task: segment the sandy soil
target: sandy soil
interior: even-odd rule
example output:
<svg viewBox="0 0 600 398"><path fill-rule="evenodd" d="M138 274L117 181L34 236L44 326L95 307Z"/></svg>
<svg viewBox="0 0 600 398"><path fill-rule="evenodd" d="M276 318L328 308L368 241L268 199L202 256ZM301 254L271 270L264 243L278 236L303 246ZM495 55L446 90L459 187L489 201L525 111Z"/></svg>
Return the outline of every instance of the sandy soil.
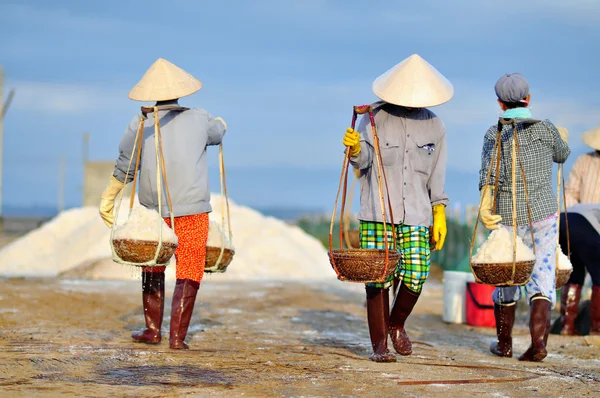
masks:
<svg viewBox="0 0 600 398"><path fill-rule="evenodd" d="M495 331L441 322L442 288L438 281L427 282L424 294L407 325L408 332L415 342L413 355L391 364L376 364L367 359L370 352L362 285L334 281L313 283L260 282L246 283L220 282L214 278L202 285L188 336L190 351L171 351L166 340L156 346L134 344L130 338L130 332L143 326L140 282L81 281L60 279L38 280L12 279L0 280L0 396L77 396L81 397L162 396L249 396L253 397L360 396L463 396L473 395L523 397L600 396L600 344L592 338L550 336L550 356L542 363L521 363L515 359L494 358L487 350ZM529 343L526 308L521 308L514 333L516 354L523 352ZM169 282L163 329L167 338L170 298L173 285Z"/></svg>

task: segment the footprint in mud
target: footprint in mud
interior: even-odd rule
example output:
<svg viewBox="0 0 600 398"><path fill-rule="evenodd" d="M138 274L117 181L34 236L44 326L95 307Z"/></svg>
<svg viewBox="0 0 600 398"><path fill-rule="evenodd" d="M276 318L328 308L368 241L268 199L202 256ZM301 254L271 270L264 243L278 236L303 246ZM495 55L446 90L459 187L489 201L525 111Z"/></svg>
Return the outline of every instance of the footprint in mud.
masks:
<svg viewBox="0 0 600 398"><path fill-rule="evenodd" d="M369 338L368 331L364 319L345 312L321 310L301 310L299 315L291 319L292 323L301 324L309 327L315 332L306 334L309 335L302 339L305 344L310 344L336 348L342 348L362 357L369 352Z"/></svg>

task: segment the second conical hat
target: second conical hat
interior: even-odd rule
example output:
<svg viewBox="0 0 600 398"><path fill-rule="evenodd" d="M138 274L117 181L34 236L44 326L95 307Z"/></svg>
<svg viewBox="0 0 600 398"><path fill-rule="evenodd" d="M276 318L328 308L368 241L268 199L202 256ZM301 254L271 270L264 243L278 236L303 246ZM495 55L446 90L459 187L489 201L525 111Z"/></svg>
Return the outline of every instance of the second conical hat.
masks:
<svg viewBox="0 0 600 398"><path fill-rule="evenodd" d="M440 105L450 100L454 93L453 85L435 68L417 54L413 54L377 78L374 82L372 88L375 95L385 102L397 105L416 108L430 107Z"/></svg>
<svg viewBox="0 0 600 398"><path fill-rule="evenodd" d="M592 148L596 150L600 150L600 126L598 126L586 132L582 135L582 141L587 145Z"/></svg>
<svg viewBox="0 0 600 398"><path fill-rule="evenodd" d="M162 58L160 58L153 63L142 78L133 88L128 95L130 99L138 101L160 101L176 99L190 95L198 91L202 87L202 83L197 79L177 66Z"/></svg>

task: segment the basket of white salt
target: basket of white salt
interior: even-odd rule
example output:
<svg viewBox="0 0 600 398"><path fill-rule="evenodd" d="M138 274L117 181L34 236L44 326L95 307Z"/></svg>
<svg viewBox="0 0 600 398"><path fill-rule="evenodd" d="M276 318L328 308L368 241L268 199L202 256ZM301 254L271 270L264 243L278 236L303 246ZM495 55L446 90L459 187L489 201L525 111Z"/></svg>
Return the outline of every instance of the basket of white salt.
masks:
<svg viewBox="0 0 600 398"><path fill-rule="evenodd" d="M142 107L142 114L144 115L153 111L154 125L154 137L156 161L156 172L158 211L151 210L141 206L133 208L134 199L144 137L145 117L141 116L131 154L127 172L127 176L133 175L133 183L129 206L129 212L128 219L122 224L118 225L118 217L124 190L121 191L119 201L116 207L115 218L111 231L110 243L114 261L123 264L150 267L167 265L179 244L175 232L175 223L170 194L167 182L158 111L159 107ZM163 208L162 203L163 191L162 186L163 182L166 195L172 230L166 223L160 213ZM131 175L131 167L135 155L135 165Z"/></svg>
<svg viewBox="0 0 600 398"><path fill-rule="evenodd" d="M330 262L339 280L343 281L364 283L371 282L384 282L391 276L399 262L401 256L397 250L396 233L395 228L391 228L392 232L392 242L388 242L388 234L384 234L383 242L385 249L375 249L343 248L344 236L344 225L348 218L344 216L346 200L350 154L350 148L347 148L342 173L330 224L329 245L329 256ZM386 231L388 226L383 189L384 185L387 194L391 225L394 225L391 205L385 173L381 159L381 155L374 117L371 106L354 106L353 111L352 126L354 130L357 114L369 114L375 152L375 164L377 168L379 193L382 212L383 227ZM333 231L342 185L343 190L339 230L340 249L333 249Z"/></svg>
<svg viewBox="0 0 600 398"><path fill-rule="evenodd" d="M560 244L557 248L557 255L556 274L555 285L556 289L560 289L566 284L569 279L572 272L572 265L568 256L563 253Z"/></svg>
<svg viewBox="0 0 600 398"><path fill-rule="evenodd" d="M140 206L133 209L125 223L117 226L112 235L112 242L116 254L121 261L128 264L143 265L151 262L156 264L149 265L161 266L167 264L174 253L178 245L177 237L171 228L165 222L156 211ZM157 256L157 250L160 244L161 246ZM160 224L160 233L157 225Z"/></svg>
<svg viewBox="0 0 600 398"><path fill-rule="evenodd" d="M221 143L219 153L220 174L221 196L221 225L214 221L210 221L206 256L205 273L224 273L232 261L235 253L232 240L232 232L230 218L230 211L227 191L223 151L223 146ZM227 236L225 233L225 225L227 225Z"/></svg>
<svg viewBox="0 0 600 398"><path fill-rule="evenodd" d="M529 280L531 276L535 262L535 255L533 251L526 246L520 237L516 236L516 261L513 262L513 238L507 229L501 226L499 229L493 231L471 259L471 269L478 283L482 283L497 286L518 286L526 284Z"/></svg>
<svg viewBox="0 0 600 398"><path fill-rule="evenodd" d="M211 221L209 228L209 234L207 244L207 249L205 271L207 273L220 273L225 272L233 259L235 252L231 241L223 232L218 223Z"/></svg>

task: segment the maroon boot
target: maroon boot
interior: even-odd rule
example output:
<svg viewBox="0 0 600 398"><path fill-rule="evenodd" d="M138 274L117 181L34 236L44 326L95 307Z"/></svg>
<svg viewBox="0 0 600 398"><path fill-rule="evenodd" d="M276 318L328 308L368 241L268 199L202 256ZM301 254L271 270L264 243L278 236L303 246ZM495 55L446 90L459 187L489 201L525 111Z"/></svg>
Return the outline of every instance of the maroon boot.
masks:
<svg viewBox="0 0 600 398"><path fill-rule="evenodd" d="M184 341L186 337L193 311L196 298L200 283L187 279L177 279L172 301L170 328L170 349L188 349L189 347Z"/></svg>
<svg viewBox="0 0 600 398"><path fill-rule="evenodd" d="M390 318L390 326L389 331L394 348L399 355L410 355L412 352L412 344L407 334L404 326L406 320L412 311L421 293L416 293L412 291L402 282L396 296Z"/></svg>
<svg viewBox="0 0 600 398"><path fill-rule="evenodd" d="M164 311L164 306L165 274L162 272L142 272L143 298L143 305L146 328L140 331L131 333L133 340L137 342L149 344L158 344L161 340L161 328Z"/></svg>
<svg viewBox="0 0 600 398"><path fill-rule="evenodd" d="M560 311L561 313L560 321L562 325L561 335L578 335L575 326L575 319L577 316L582 286L575 284L566 284L561 291L561 307Z"/></svg>
<svg viewBox="0 0 600 398"><path fill-rule="evenodd" d="M512 357L512 329L514 325L516 309L516 302L509 305L503 304L505 305L494 304L494 314L496 322L497 335L498 341L492 343L489 350L494 354L501 357Z"/></svg>
<svg viewBox="0 0 600 398"><path fill-rule="evenodd" d="M518 358L521 361L541 362L547 355L546 345L550 329L550 320L551 302L541 295L535 295L531 301L530 328L531 340L531 344L527 351Z"/></svg>
<svg viewBox="0 0 600 398"><path fill-rule="evenodd" d="M590 306L590 310L591 324L590 335L600 335L600 286L592 286L592 294Z"/></svg>
<svg viewBox="0 0 600 398"><path fill-rule="evenodd" d="M366 287L367 303L367 314L370 338L372 343L373 353L370 358L373 362L396 362L396 356L388 350L389 306L389 294L388 289Z"/></svg>

